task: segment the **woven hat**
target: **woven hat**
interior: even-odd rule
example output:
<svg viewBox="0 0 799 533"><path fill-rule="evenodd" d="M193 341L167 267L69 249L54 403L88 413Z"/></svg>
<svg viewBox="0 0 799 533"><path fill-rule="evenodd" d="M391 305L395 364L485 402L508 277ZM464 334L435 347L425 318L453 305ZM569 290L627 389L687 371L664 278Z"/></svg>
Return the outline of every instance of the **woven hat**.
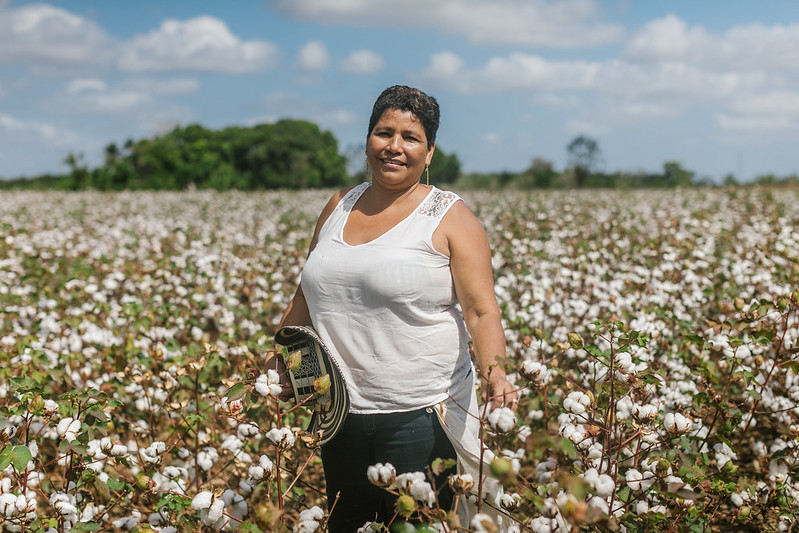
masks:
<svg viewBox="0 0 799 533"><path fill-rule="evenodd" d="M297 358L296 353L300 356L299 364L294 370L288 369L296 403L304 402L309 396L315 396L304 404L313 412L307 431L312 434L321 434L318 444L323 445L332 439L342 426L349 410L349 398L344 380L337 363L324 343L312 327L306 326L284 326L276 332L275 341L286 348L286 361ZM330 386L325 392L317 393L317 380L325 375L329 377Z"/></svg>

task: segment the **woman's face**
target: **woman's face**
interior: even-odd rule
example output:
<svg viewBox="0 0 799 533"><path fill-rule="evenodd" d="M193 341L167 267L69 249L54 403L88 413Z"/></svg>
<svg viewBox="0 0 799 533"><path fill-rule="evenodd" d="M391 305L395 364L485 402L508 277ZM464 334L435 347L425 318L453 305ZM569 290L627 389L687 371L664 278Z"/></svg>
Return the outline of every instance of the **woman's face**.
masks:
<svg viewBox="0 0 799 533"><path fill-rule="evenodd" d="M422 124L412 112L393 109L388 109L382 115L367 138L366 149L367 161L372 172L372 181L392 190L399 190L407 187L418 181L426 166L430 163L434 150L434 146L428 147L427 138Z"/></svg>

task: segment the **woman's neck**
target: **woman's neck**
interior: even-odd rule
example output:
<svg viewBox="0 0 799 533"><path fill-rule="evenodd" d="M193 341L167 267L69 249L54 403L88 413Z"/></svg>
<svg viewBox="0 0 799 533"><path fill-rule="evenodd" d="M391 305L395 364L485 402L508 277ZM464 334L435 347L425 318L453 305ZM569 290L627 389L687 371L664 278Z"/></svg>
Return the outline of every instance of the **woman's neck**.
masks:
<svg viewBox="0 0 799 533"><path fill-rule="evenodd" d="M377 213L393 207L398 207L416 196L420 191L425 193L430 189L417 181L405 188L397 190L389 190L372 183L365 193L367 204L368 214Z"/></svg>

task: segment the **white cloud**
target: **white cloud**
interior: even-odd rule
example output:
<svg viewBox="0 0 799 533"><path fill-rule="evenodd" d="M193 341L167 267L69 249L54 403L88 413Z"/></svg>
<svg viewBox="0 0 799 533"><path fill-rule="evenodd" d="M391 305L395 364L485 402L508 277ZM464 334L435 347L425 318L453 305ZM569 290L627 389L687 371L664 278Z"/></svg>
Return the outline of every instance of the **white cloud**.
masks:
<svg viewBox="0 0 799 533"><path fill-rule="evenodd" d="M183 21L171 19L163 21L160 28L145 35L136 36L125 45L119 60L120 68L131 71L192 71L237 73L246 73L266 70L276 65L278 60L278 50L273 44L262 41L242 41L231 32L224 21L208 16L201 16Z"/></svg>
<svg viewBox="0 0 799 533"><path fill-rule="evenodd" d="M621 41L625 33L622 25L601 23L599 4L594 0L494 0L490 1L480 0L405 0L401 10L386 0L271 0L278 10L288 15L312 21L352 25L371 25L381 27L430 27L442 30L450 34L465 36L470 42L488 44L507 44L525 46L567 47L594 46Z"/></svg>
<svg viewBox="0 0 799 533"><path fill-rule="evenodd" d="M115 48L116 44L104 31L93 22L62 9L45 4L32 4L11 10L0 3L0 62L26 65L32 67L60 67L101 63L109 59Z"/></svg>
<svg viewBox="0 0 799 533"><path fill-rule="evenodd" d="M722 129L733 131L772 131L799 130L799 93L791 91L777 90L756 94L749 94L740 96L732 101L727 112L719 113L716 118L719 125Z"/></svg>
<svg viewBox="0 0 799 533"><path fill-rule="evenodd" d="M340 66L342 71L351 74L356 74L361 75L368 74L372 74L381 70L385 67L385 62L381 56L369 50L355 50L343 60Z"/></svg>
<svg viewBox="0 0 799 533"><path fill-rule="evenodd" d="M675 15L669 15L661 19L651 21L633 36L626 47L625 56L633 61L648 62L676 62L694 65L719 71L745 70L799 72L799 64L796 60L796 52L799 48L799 24L766 26L756 23L732 27L726 32L715 34L698 25L691 27Z"/></svg>
<svg viewBox="0 0 799 533"><path fill-rule="evenodd" d="M148 112L152 113L163 106L155 97L159 95L186 94L196 91L199 86L197 80L185 78L157 79L147 78L135 78L124 80L115 86L109 86L104 80L90 78L72 80L67 84L65 93L57 103L60 108L74 112L104 114L139 114L143 112Z"/></svg>
<svg viewBox="0 0 799 533"><path fill-rule="evenodd" d="M74 134L67 130L63 130L50 123L35 121L28 121L20 120L8 114L0 114L0 132L12 135L18 141L23 137L29 137L58 145L64 145L74 138Z"/></svg>
<svg viewBox="0 0 799 533"><path fill-rule="evenodd" d="M309 71L320 71L325 69L329 66L330 60L329 54L324 44L319 41L310 41L302 47L298 55L298 65L302 70Z"/></svg>
<svg viewBox="0 0 799 533"><path fill-rule="evenodd" d="M92 78L88 79L77 79L73 80L67 84L66 90L68 94L75 94L87 91L104 91L108 88L106 84L103 80Z"/></svg>
<svg viewBox="0 0 799 533"><path fill-rule="evenodd" d="M760 90L768 85L768 80L764 75L754 72L715 72L684 64L670 63L649 65L637 64L622 60L594 61L564 61L550 60L537 55L518 53L493 57L480 66L469 68L460 57L449 52L443 52L432 56L428 67L415 76L424 82L468 93L496 93L514 90L554 92L561 91L591 91L628 98L659 98L671 100L723 100L743 92Z"/></svg>
<svg viewBox="0 0 799 533"><path fill-rule="evenodd" d="M783 116L768 117L762 116L749 116L733 115L725 113L721 113L716 116L718 124L721 128L728 131L743 132L781 132L793 130L799 132L799 120L797 117Z"/></svg>
<svg viewBox="0 0 799 533"><path fill-rule="evenodd" d="M121 85L126 88L134 90L156 94L190 94L195 92L199 89L200 85L198 80L191 78L174 78L164 79L142 78L136 78L123 81Z"/></svg>

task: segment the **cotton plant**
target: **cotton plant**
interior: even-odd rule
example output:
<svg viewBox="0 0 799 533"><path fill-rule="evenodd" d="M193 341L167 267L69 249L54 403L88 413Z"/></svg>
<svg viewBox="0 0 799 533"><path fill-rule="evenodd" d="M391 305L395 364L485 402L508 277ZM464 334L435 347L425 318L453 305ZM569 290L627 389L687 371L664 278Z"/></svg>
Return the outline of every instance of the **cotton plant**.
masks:
<svg viewBox="0 0 799 533"><path fill-rule="evenodd" d="M610 526L629 529L739 529L766 520L785 532L795 525L798 452L795 423L799 384L794 352L799 344L799 323L793 265L799 260L798 192L741 188L655 191L486 194L471 190L463 198L478 209L492 243L498 297L508 342L508 373L519 383L521 400L513 429L501 434L486 421L485 439L512 473L506 491L523 499L515 516L532 531ZM0 303L0 353L8 373L0 376L0 495L6 511L19 519L55 518L58 533L80 521L103 528L149 524L156 531L191 531L206 527L189 499L203 490L219 496L230 528L247 523L265 531L291 531L304 510L327 503L294 479L314 480L321 469L314 450L305 446L303 409L291 411L276 398L278 381L261 365L281 313L296 286L314 221L330 194L320 191L215 194L199 191L182 193L6 192L0 195ZM592 470L615 479L615 492L609 496L580 477ZM606 323L620 324L612 336L602 330Z"/></svg>

